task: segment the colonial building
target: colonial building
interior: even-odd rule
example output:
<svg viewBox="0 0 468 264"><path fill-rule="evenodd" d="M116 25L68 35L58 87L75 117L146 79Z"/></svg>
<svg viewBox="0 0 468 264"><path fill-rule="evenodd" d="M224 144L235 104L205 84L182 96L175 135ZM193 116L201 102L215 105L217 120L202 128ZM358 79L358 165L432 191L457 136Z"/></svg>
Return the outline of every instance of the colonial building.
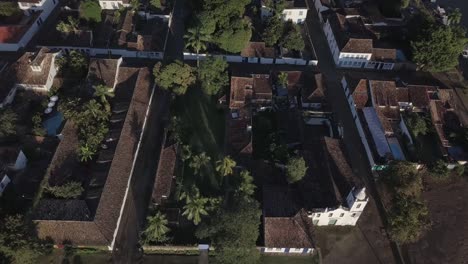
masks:
<svg viewBox="0 0 468 264"><path fill-rule="evenodd" d="M99 0L99 3L102 9L105 10L118 10L123 7L129 7L130 5L130 0Z"/></svg>
<svg viewBox="0 0 468 264"><path fill-rule="evenodd" d="M285 0L285 7L282 13L283 21L291 21L296 24L300 24L304 23L307 16L308 8L307 4L305 0ZM266 5L265 2L267 1L262 1L261 10L261 15L264 19L271 16L274 12L272 7ZM268 2L274 3L274 0Z"/></svg>
<svg viewBox="0 0 468 264"><path fill-rule="evenodd" d="M19 0L18 5L19 9L23 11L23 14L14 15L4 22L0 21L0 51L17 51L27 45L32 38L42 26L50 14L58 4L59 0Z"/></svg>

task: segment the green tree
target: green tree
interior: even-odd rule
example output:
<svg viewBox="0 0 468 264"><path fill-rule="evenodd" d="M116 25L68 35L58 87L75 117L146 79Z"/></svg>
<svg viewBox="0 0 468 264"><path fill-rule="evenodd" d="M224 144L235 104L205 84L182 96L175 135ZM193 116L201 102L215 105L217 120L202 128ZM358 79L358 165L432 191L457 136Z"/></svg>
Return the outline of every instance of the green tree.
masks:
<svg viewBox="0 0 468 264"><path fill-rule="evenodd" d="M80 3L79 10L80 18L92 23L97 23L101 22L101 8L98 2L96 1L91 0L87 0Z"/></svg>
<svg viewBox="0 0 468 264"><path fill-rule="evenodd" d="M403 9L408 7L410 2L410 0L401 0L401 8Z"/></svg>
<svg viewBox="0 0 468 264"><path fill-rule="evenodd" d="M462 15L462 14L459 8L457 8L450 12L448 16L448 21L450 25L457 25L461 23Z"/></svg>
<svg viewBox="0 0 468 264"><path fill-rule="evenodd" d="M438 160L429 166L429 171L432 177L439 178L446 178L449 176L450 172L448 168L447 169L447 164L442 160L438 159L440 160Z"/></svg>
<svg viewBox="0 0 468 264"><path fill-rule="evenodd" d="M305 47L304 41L298 25L296 25L289 21L286 25L285 28L285 33L281 42L281 45L285 48L289 50L302 51Z"/></svg>
<svg viewBox="0 0 468 264"><path fill-rule="evenodd" d="M156 243L163 242L168 240L167 234L170 230L168 226L168 221L165 215L158 211L155 215L147 217L147 224L146 229L142 232L143 238L144 243Z"/></svg>
<svg viewBox="0 0 468 264"><path fill-rule="evenodd" d="M183 145L181 149L181 157L182 161L186 161L190 159L192 157L192 153L191 149L189 145Z"/></svg>
<svg viewBox="0 0 468 264"><path fill-rule="evenodd" d="M234 20L231 27L224 30L217 35L215 41L221 49L231 53L238 53L242 51L250 40L252 35L252 32L250 22L243 19L239 19L235 21Z"/></svg>
<svg viewBox="0 0 468 264"><path fill-rule="evenodd" d="M287 87L288 83L288 74L285 72L280 72L278 76L278 84L282 86L283 87Z"/></svg>
<svg viewBox="0 0 468 264"><path fill-rule="evenodd" d="M77 76L81 76L85 73L87 72L88 65L88 61L87 57L83 54L77 51L73 50L72 52L71 50L68 59L68 65L70 68L73 74Z"/></svg>
<svg viewBox="0 0 468 264"><path fill-rule="evenodd" d="M11 2L4 1L0 2L0 17L9 17L15 15L21 14L21 11L18 6L17 2Z"/></svg>
<svg viewBox="0 0 468 264"><path fill-rule="evenodd" d="M16 113L15 113L10 109L3 109L5 110L0 110L0 138L2 138L10 136L16 134L16 128L17 118L18 118Z"/></svg>
<svg viewBox="0 0 468 264"><path fill-rule="evenodd" d="M458 63L458 58L467 42L465 35L465 30L458 26L454 26L448 27L443 25L431 24L426 28L424 28L414 41L411 42L412 54L412 58L415 63L417 63L420 68L433 72L438 72L453 69Z"/></svg>
<svg viewBox="0 0 468 264"><path fill-rule="evenodd" d="M42 118L40 113L36 113L32 118L33 127L32 131L34 135L39 136L45 136L46 134L46 132L42 124Z"/></svg>
<svg viewBox="0 0 468 264"><path fill-rule="evenodd" d="M252 199L234 199L232 204L227 205L219 209L213 217L209 221L202 223L196 231L196 236L200 239L210 239L212 246L216 248L215 263L226 264L249 263L253 264L258 263L260 257L259 252L256 248L256 243L259 233L261 211L258 202Z"/></svg>
<svg viewBox="0 0 468 264"><path fill-rule="evenodd" d="M95 149L87 144L86 143L84 144L80 144L80 145L78 149L78 155L81 162L87 162L91 160L96 153Z"/></svg>
<svg viewBox="0 0 468 264"><path fill-rule="evenodd" d="M79 197L83 192L84 190L81 183L76 181L72 181L59 186L49 186L46 188L47 192L48 192L57 198L70 199L75 199Z"/></svg>
<svg viewBox="0 0 468 264"><path fill-rule="evenodd" d="M265 28L262 37L267 46L273 46L278 44L283 35L284 27L284 22L281 17L276 16L272 16L267 20Z"/></svg>
<svg viewBox="0 0 468 264"><path fill-rule="evenodd" d="M56 28L59 32L66 33L76 32L78 29L79 21L71 16L67 16L67 21L61 21L57 24Z"/></svg>
<svg viewBox="0 0 468 264"><path fill-rule="evenodd" d="M426 135L428 131L428 127L426 121L420 116L416 113L411 113L408 117L406 121L409 128L414 136L417 137L420 135Z"/></svg>
<svg viewBox="0 0 468 264"><path fill-rule="evenodd" d="M242 194L247 197L251 197L254 193L256 188L255 184L253 182L254 179L253 178L247 170L242 170L240 174L241 183L240 184L238 191Z"/></svg>
<svg viewBox="0 0 468 264"><path fill-rule="evenodd" d="M202 62L199 68L198 72L198 76L203 90L205 94L209 95L213 95L218 94L218 92L229 84L229 77L227 71L228 64L223 58L208 57L205 61Z"/></svg>
<svg viewBox="0 0 468 264"><path fill-rule="evenodd" d="M205 209L210 199L200 196L198 192L195 196L191 197L187 196L186 199L186 203L183 208L184 211L183 211L182 215L187 217L188 220L192 220L195 225L198 225L201 221L202 214L203 215L208 215L208 213Z"/></svg>
<svg viewBox="0 0 468 264"><path fill-rule="evenodd" d="M190 48L194 50L196 52L197 56L197 69L199 66L199 52L202 51L206 50L207 44L211 39L211 35L204 31L202 27L198 25L197 26L189 28L186 35L184 37L186 41L186 48Z"/></svg>
<svg viewBox="0 0 468 264"><path fill-rule="evenodd" d="M398 161L390 164L386 170L382 174L381 179L392 191L394 193L401 196L406 196L419 197L422 190L422 179L416 168L414 164L404 161Z"/></svg>
<svg viewBox="0 0 468 264"><path fill-rule="evenodd" d="M227 176L232 174L233 173L233 169L236 165L236 162L228 156L227 156L223 158L223 159L216 162L216 171L220 173L222 177L223 176Z"/></svg>
<svg viewBox="0 0 468 264"><path fill-rule="evenodd" d="M171 91L177 95L183 95L187 90L195 81L196 79L193 68L186 64L178 60L170 64L163 66L160 62L156 64L153 70L153 75L154 73L156 83L163 89Z"/></svg>
<svg viewBox="0 0 468 264"><path fill-rule="evenodd" d="M107 98L113 98L114 96L112 89L104 85L96 85L98 86L94 86L95 91L93 95L95 97L99 98L102 103L108 103Z"/></svg>
<svg viewBox="0 0 468 264"><path fill-rule="evenodd" d="M294 183L299 181L305 176L307 169L307 165L306 167L305 160L301 157L293 157L288 160L288 161L286 165L286 174L288 183Z"/></svg>
<svg viewBox="0 0 468 264"><path fill-rule="evenodd" d="M424 230L430 226L429 215L428 209L424 203L416 199L409 199L406 197L397 197L389 215L389 234L392 240L404 243L415 242L420 238Z"/></svg>
<svg viewBox="0 0 468 264"><path fill-rule="evenodd" d="M162 7L161 2L161 0L150 0L150 5L154 8L156 9L160 9Z"/></svg>
<svg viewBox="0 0 468 264"><path fill-rule="evenodd" d="M140 6L140 0L130 0L130 10L133 12L135 12L139 10Z"/></svg>
<svg viewBox="0 0 468 264"><path fill-rule="evenodd" d="M193 156L189 164L190 167L194 170L195 174L197 174L199 173L201 168L207 166L209 163L211 159L209 156L207 156L205 152L200 153L200 154Z"/></svg>

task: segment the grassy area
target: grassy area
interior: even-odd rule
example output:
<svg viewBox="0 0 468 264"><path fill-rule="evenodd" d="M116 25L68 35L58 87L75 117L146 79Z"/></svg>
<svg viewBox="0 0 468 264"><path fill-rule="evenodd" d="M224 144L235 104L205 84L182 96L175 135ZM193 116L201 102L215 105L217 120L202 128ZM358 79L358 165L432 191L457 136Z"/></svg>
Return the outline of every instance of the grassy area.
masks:
<svg viewBox="0 0 468 264"><path fill-rule="evenodd" d="M330 253L334 245L338 242L342 240L353 232L354 227L344 226L343 227L339 226L325 226L321 227L317 227L315 233L316 238L317 242L317 246L321 249L322 255L324 257Z"/></svg>
<svg viewBox="0 0 468 264"><path fill-rule="evenodd" d="M225 129L225 114L223 110L218 108L214 99L206 96L199 88L190 88L185 95L177 98L174 103L173 110L180 119L188 131L189 137L188 142L194 153L206 152L211 158L211 165L204 171L200 186L204 186L208 189L218 189L220 180L215 173L214 166L215 162L223 156ZM193 180L193 174L190 170L184 169L184 181L189 180Z"/></svg>

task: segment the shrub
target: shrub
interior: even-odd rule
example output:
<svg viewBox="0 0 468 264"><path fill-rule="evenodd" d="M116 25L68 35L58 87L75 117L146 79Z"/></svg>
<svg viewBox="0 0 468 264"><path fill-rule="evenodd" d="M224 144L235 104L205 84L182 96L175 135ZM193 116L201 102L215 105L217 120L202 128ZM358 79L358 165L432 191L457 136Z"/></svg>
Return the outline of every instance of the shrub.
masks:
<svg viewBox="0 0 468 264"><path fill-rule="evenodd" d="M430 172L432 177L439 178L439 179L443 178L447 178L449 175L449 169L447 168L447 164L442 160L437 160L437 161L430 165L429 168L429 172Z"/></svg>
<svg viewBox="0 0 468 264"><path fill-rule="evenodd" d="M17 2L13 1L14 2L0 2L0 16L7 17L15 15L21 13L21 11L18 6Z"/></svg>
<svg viewBox="0 0 468 264"><path fill-rule="evenodd" d="M46 188L47 192L48 192L57 198L70 199L74 199L78 197L82 194L84 190L81 183L80 182L72 181L60 186L49 186Z"/></svg>
<svg viewBox="0 0 468 264"><path fill-rule="evenodd" d="M307 170L307 165L306 167L305 160L301 157L294 157L290 159L289 158L288 164L287 162L286 169L287 181L290 183L294 183L301 180L304 177Z"/></svg>

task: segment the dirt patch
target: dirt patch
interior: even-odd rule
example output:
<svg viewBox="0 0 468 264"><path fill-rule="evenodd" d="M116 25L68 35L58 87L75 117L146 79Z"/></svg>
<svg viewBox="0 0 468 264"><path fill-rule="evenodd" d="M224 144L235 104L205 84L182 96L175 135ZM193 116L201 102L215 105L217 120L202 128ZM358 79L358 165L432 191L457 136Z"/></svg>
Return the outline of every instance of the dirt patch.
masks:
<svg viewBox="0 0 468 264"><path fill-rule="evenodd" d="M409 262L415 264L464 263L468 263L468 228L466 224L468 217L468 191L468 181L462 178L456 177L449 181L435 181L425 177L425 189L423 193L423 197L428 207L432 224L431 228L418 242L407 245L405 249Z"/></svg>

